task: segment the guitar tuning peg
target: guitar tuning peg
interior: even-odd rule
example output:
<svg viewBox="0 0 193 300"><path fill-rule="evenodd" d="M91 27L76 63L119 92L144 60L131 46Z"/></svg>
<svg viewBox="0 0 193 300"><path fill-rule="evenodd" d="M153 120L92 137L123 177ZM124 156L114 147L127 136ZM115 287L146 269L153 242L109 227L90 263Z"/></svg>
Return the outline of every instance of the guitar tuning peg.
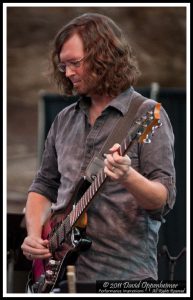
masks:
<svg viewBox="0 0 193 300"><path fill-rule="evenodd" d="M147 114L147 115L149 119L153 119L153 112L152 111L148 111Z"/></svg>
<svg viewBox="0 0 193 300"><path fill-rule="evenodd" d="M147 119L146 115L145 115L141 117L141 120L145 121Z"/></svg>
<svg viewBox="0 0 193 300"><path fill-rule="evenodd" d="M149 115L153 115L153 112L152 111L148 111L147 114Z"/></svg>
<svg viewBox="0 0 193 300"><path fill-rule="evenodd" d="M158 127L161 127L163 125L159 119L158 122Z"/></svg>
<svg viewBox="0 0 193 300"><path fill-rule="evenodd" d="M136 124L141 125L141 122L139 121L135 121Z"/></svg>
<svg viewBox="0 0 193 300"><path fill-rule="evenodd" d="M141 131L138 131L137 134L139 136L143 135L142 134Z"/></svg>
<svg viewBox="0 0 193 300"><path fill-rule="evenodd" d="M152 142L151 141L148 134L147 134L145 139L143 139L143 142L148 144Z"/></svg>
<svg viewBox="0 0 193 300"><path fill-rule="evenodd" d="M155 127L153 126L151 130L151 131L152 136L155 132Z"/></svg>

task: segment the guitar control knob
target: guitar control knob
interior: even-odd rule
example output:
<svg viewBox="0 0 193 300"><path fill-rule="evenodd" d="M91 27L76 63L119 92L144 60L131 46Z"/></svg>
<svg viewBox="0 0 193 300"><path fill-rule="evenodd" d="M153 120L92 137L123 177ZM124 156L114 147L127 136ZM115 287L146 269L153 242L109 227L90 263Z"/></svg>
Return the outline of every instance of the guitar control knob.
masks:
<svg viewBox="0 0 193 300"><path fill-rule="evenodd" d="M52 266L56 266L59 265L59 261L58 261L51 259L48 264L48 265Z"/></svg>
<svg viewBox="0 0 193 300"><path fill-rule="evenodd" d="M47 270L46 273L47 276L51 276L54 275L54 272L50 270Z"/></svg>
<svg viewBox="0 0 193 300"><path fill-rule="evenodd" d="M55 272L51 271L52 270L48 270L44 273L46 273L46 282L53 282L55 279Z"/></svg>

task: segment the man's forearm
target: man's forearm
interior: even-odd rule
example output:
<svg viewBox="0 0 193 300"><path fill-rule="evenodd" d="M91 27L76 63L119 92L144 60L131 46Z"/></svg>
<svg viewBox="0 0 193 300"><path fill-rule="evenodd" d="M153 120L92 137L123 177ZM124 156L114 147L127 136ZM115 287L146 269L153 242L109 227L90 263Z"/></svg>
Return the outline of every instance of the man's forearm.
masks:
<svg viewBox="0 0 193 300"><path fill-rule="evenodd" d="M153 181L149 180L132 168L130 168L129 173L127 178L123 184L128 190L131 193L135 196L138 201L138 202L144 209L148 209L151 210L160 208L164 205L166 204L167 196L168 192L166 187L161 183L157 181Z"/></svg>
<svg viewBox="0 0 193 300"><path fill-rule="evenodd" d="M28 235L37 236L41 237L42 228L50 213L51 203L46 197L40 194L33 192L29 192L26 207L25 218L26 216L26 224Z"/></svg>

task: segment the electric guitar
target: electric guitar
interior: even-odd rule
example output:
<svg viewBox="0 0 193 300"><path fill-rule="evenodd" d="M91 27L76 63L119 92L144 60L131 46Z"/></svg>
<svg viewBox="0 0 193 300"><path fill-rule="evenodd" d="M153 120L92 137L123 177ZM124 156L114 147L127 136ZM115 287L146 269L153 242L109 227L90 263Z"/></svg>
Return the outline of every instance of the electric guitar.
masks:
<svg viewBox="0 0 193 300"><path fill-rule="evenodd" d="M86 210L91 202L100 191L106 180L107 176L102 168L95 177L92 182L92 183L84 178L81 179L71 200L70 203L77 203L72 206L72 204L63 212L53 213L46 222L43 227L42 238L49 240L49 249L52 254L52 257L46 260L34 259L31 272L32 278L28 283L28 287L32 293L51 293L58 283L66 278L66 272L67 266L75 264L77 257L81 252L89 249L92 243L90 239L86 234L87 217ZM149 143L151 142L150 138L153 134L156 128L161 127L160 116L160 110L161 104L157 103L153 110L149 111L135 122L127 137L121 143L119 151L120 155L125 155L135 141L142 143Z"/></svg>

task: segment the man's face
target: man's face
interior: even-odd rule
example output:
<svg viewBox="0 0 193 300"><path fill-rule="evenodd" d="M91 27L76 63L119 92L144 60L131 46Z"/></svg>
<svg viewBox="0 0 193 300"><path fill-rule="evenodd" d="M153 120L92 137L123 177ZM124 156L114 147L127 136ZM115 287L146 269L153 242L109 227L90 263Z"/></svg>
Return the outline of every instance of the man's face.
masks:
<svg viewBox="0 0 193 300"><path fill-rule="evenodd" d="M75 91L79 94L88 94L89 88L87 84L86 83L86 79L87 75L85 71L85 67L86 63L84 60L85 59L81 60L81 59L85 57L84 49L82 40L81 39L78 34L74 34L65 42L61 50L60 55L60 62L66 64L66 71L64 74L72 83ZM81 61L79 62L81 63L77 63L80 59Z"/></svg>

